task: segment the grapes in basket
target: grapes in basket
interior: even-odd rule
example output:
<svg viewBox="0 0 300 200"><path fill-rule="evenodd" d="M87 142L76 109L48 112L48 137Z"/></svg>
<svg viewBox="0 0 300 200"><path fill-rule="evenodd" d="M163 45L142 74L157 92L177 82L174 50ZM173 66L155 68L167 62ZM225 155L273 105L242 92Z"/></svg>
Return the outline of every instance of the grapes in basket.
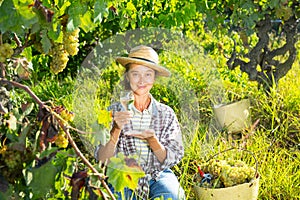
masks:
<svg viewBox="0 0 300 200"><path fill-rule="evenodd" d="M199 173L198 177L196 180L202 187L221 188L234 186L236 185L250 182L250 180L254 178L255 174L255 168L249 166L244 162L240 160L224 160L212 159L200 165L198 169Z"/></svg>

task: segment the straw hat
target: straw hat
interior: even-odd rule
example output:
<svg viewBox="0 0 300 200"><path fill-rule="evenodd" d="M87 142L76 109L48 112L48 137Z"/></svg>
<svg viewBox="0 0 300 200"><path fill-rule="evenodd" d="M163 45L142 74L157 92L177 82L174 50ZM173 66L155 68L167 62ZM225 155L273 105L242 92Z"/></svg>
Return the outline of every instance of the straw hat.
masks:
<svg viewBox="0 0 300 200"><path fill-rule="evenodd" d="M159 59L158 55L155 50L150 47L142 45L138 46L131 49L129 54L128 57L118 57L117 56L116 61L125 67L127 67L127 64L131 64L131 63L135 64L139 64L150 68L156 71L158 76L164 76L169 77L171 74L169 70L159 65Z"/></svg>

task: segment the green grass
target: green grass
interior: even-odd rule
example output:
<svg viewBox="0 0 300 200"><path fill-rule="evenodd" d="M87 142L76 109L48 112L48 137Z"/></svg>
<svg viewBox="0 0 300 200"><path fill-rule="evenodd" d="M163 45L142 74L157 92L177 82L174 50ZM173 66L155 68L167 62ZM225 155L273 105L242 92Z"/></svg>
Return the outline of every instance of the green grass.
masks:
<svg viewBox="0 0 300 200"><path fill-rule="evenodd" d="M238 84L231 88L232 92L244 92L246 89L251 101L251 114L252 122L258 119L261 120L253 133L246 143L246 148L252 152L256 157L258 161L258 169L260 176L259 194L258 199L266 200L289 199L300 199L300 160L300 147L299 138L300 124L299 120L300 114L300 86L299 65L295 65L285 78L281 80L277 88L273 88L268 95L258 90L255 84L249 83L246 87ZM185 190L188 199L195 199L195 194L193 190L193 177L196 172L196 165L204 161L210 156L218 152L233 147L233 142L226 139L226 134L220 133L213 142L206 141L206 135L209 134L209 125L200 123L198 128L191 143L186 146L185 156L180 164L174 168L175 172L179 176L181 183Z"/></svg>

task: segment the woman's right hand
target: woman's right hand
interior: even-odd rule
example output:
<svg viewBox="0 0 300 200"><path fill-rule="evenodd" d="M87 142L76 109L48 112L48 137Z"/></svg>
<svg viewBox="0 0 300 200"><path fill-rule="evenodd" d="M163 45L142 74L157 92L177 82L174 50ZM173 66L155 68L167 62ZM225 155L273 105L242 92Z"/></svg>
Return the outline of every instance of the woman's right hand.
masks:
<svg viewBox="0 0 300 200"><path fill-rule="evenodd" d="M133 116L132 112L128 111L123 111L119 112L115 112L114 115L113 120L116 126L118 126L115 128L123 129L124 125L128 123L132 117Z"/></svg>

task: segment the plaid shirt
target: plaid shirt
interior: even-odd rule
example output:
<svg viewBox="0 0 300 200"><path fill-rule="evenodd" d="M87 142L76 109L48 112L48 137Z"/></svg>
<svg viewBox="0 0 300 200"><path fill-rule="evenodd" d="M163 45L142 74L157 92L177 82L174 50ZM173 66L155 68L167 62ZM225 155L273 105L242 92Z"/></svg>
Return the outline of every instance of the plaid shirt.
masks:
<svg viewBox="0 0 300 200"><path fill-rule="evenodd" d="M165 148L167 152L167 156L163 163L160 163L156 156L154 154L150 148L149 151L147 162L141 165L141 166L147 176L139 180L139 186L136 192L138 199L147 199L149 192L149 181L152 179L158 180L160 172L175 165L180 162L184 154L184 151L181 132L178 120L173 110L168 106L157 101L151 96L152 110L152 118L150 126L155 130L155 133L160 142ZM130 155L135 155L137 150L135 145L135 141L134 137L124 135L124 132L129 131L131 127L130 128L130 124L126 124L120 134L115 154L120 152L127 156ZM120 111L123 109L121 104L115 104L110 107L113 111Z"/></svg>

